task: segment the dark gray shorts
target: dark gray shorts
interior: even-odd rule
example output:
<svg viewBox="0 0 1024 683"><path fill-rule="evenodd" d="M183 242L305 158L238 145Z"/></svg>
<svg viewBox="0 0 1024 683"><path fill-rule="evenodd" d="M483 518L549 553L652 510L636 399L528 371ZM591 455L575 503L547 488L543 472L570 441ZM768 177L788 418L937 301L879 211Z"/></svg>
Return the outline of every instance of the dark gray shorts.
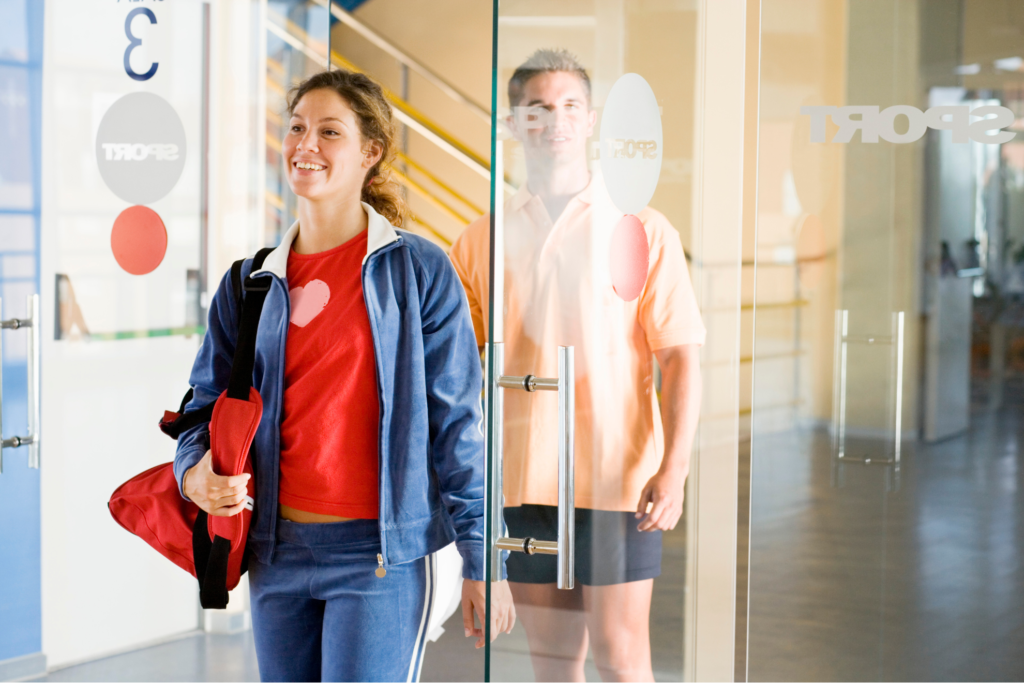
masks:
<svg viewBox="0 0 1024 683"><path fill-rule="evenodd" d="M662 531L642 532L637 530L638 521L633 512L609 511L575 508L575 577L578 582L590 586L611 585L659 577L661 570L662 546ZM537 540L557 540L557 507L541 505L524 505L520 507L505 507L504 515L510 537L518 538L533 537ZM509 554L506 565L509 580L514 582L540 584L557 583L556 555L530 555L514 552Z"/></svg>

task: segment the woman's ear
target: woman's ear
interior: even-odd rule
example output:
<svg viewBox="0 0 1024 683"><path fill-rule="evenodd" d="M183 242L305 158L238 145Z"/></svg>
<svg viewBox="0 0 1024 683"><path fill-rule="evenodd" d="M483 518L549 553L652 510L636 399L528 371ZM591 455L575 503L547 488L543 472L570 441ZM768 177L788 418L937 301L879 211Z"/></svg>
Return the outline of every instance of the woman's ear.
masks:
<svg viewBox="0 0 1024 683"><path fill-rule="evenodd" d="M361 167L369 169L379 162L383 155L384 147L378 140L368 140L363 148L364 160Z"/></svg>

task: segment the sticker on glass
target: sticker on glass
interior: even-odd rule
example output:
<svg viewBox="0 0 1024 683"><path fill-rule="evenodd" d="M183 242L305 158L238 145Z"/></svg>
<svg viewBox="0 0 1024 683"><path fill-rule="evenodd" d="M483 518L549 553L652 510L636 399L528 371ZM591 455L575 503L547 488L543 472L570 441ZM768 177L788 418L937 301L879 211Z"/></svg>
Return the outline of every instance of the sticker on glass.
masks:
<svg viewBox="0 0 1024 683"><path fill-rule="evenodd" d="M165 197L176 185L184 168L186 153L185 131L180 118L172 106L160 96L146 92L135 92L123 96L108 109L100 123L95 143L97 163L102 178L111 191L121 199L132 204L151 204Z"/></svg>
<svg viewBox="0 0 1024 683"><path fill-rule="evenodd" d="M649 203L657 186L662 163L662 129L659 107L652 89L644 78L633 72L619 78L612 87L603 110L600 129L600 158L602 174L610 197L617 208L625 214L637 214Z"/></svg>

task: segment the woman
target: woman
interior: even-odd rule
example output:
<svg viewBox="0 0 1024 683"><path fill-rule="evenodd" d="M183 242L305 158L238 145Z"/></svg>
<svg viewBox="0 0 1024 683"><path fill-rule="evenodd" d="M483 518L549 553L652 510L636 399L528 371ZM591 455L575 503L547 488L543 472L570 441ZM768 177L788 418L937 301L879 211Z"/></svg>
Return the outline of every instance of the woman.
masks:
<svg viewBox="0 0 1024 683"><path fill-rule="evenodd" d="M289 102L290 125L282 146L289 185L299 198L297 220L252 279L268 290L258 329L254 381L265 407L255 442L256 497L248 544L253 629L262 680L417 680L433 586L431 554L454 540L464 561L463 614L466 632L482 648L484 612L484 467L479 403L481 376L472 324L460 282L444 252L423 238L393 228L401 223L405 209L388 170L396 145L391 110L379 85L363 75L340 70L316 74L295 88ZM246 475L223 477L212 471L207 424L181 435L174 468L184 495L212 515L237 515L245 506ZM237 311L228 274L211 302L208 331L190 377L195 393L189 411L215 400L226 387L235 340ZM491 635L511 630L516 616L505 581L492 586Z"/></svg>

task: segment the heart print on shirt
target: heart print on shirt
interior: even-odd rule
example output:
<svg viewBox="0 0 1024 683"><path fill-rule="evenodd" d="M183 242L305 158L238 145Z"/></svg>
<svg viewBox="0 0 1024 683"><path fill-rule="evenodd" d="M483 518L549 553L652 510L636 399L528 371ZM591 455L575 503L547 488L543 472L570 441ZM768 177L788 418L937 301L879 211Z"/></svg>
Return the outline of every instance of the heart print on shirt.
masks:
<svg viewBox="0 0 1024 683"><path fill-rule="evenodd" d="M317 279L309 281L305 286L293 287L289 292L291 311L290 323L294 324L300 327L304 327L317 317L330 301L330 289L326 283Z"/></svg>

